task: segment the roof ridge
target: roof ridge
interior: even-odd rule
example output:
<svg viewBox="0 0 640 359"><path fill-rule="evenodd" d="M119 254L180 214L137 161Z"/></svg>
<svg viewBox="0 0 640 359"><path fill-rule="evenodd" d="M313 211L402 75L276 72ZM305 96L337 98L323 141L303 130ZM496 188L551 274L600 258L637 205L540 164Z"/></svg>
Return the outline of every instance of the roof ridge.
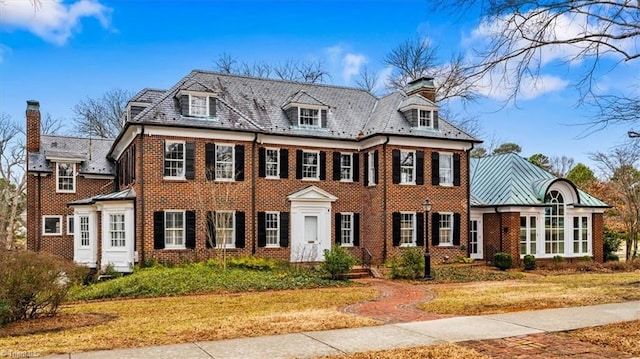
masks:
<svg viewBox="0 0 640 359"><path fill-rule="evenodd" d="M46 137L52 137L68 139L77 139L88 140L97 141L95 140L102 141L115 141L115 138L92 137L83 137L71 135L51 134L41 134L41 138Z"/></svg>

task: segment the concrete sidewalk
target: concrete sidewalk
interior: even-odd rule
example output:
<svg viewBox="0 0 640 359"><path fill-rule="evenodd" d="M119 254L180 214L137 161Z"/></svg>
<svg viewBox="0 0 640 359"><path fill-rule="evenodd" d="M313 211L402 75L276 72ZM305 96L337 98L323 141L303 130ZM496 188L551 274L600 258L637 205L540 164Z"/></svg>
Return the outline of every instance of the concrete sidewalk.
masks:
<svg viewBox="0 0 640 359"><path fill-rule="evenodd" d="M121 349L50 356L45 358L75 359L148 358L156 359L185 358L221 359L226 358L311 358L328 355L338 355L346 353L430 345L446 342L456 342L472 340L485 340L532 334L563 331L633 320L640 320L640 301L580 307L532 311L493 315L456 317L444 319L369 327L300 333L250 338L126 349Z"/></svg>

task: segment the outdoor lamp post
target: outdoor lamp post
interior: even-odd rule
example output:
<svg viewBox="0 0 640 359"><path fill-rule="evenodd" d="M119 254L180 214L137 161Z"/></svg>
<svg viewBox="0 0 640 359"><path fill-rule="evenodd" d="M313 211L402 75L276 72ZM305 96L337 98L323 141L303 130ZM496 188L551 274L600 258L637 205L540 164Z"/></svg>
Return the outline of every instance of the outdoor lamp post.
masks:
<svg viewBox="0 0 640 359"><path fill-rule="evenodd" d="M431 276L431 265L429 247L429 230L428 223L429 213L432 207L429 201L429 199L425 199L424 203L422 204L425 214L426 232L425 251L424 258L425 268L425 272L423 280L427 281L433 279Z"/></svg>

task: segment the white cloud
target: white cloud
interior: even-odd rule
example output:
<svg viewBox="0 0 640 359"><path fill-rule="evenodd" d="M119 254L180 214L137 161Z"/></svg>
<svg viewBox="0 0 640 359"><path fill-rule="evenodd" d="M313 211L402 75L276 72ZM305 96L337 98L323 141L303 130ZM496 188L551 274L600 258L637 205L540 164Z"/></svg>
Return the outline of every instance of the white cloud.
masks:
<svg viewBox="0 0 640 359"><path fill-rule="evenodd" d="M350 82L353 77L357 75L361 72L361 67L368 62L367 57L361 54L351 53L346 53L342 61L343 63L343 70L342 74L344 82Z"/></svg>
<svg viewBox="0 0 640 359"><path fill-rule="evenodd" d="M327 54L330 66L334 73L340 73L342 82L349 85L352 81L354 76L356 76L361 72L361 68L368 63L368 58L363 54L350 51L346 45L342 44L338 44L327 48L325 50Z"/></svg>
<svg viewBox="0 0 640 359"><path fill-rule="evenodd" d="M85 17L92 17L97 19L106 29L110 23L110 16L112 9L106 7L95 0L81 0L71 4L65 4L60 0L41 0L35 7L31 1L23 0L7 0L0 3L0 27L11 29L24 29L49 42L59 45L64 45L74 32L79 32L80 20Z"/></svg>

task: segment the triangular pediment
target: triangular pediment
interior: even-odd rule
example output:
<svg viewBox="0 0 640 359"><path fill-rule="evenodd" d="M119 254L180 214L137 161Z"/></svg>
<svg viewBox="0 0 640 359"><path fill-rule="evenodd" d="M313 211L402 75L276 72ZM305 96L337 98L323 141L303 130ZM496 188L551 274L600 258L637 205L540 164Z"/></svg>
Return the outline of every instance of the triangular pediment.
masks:
<svg viewBox="0 0 640 359"><path fill-rule="evenodd" d="M302 90L300 90L289 97L284 104L283 107L285 109L289 107L296 106L305 105L317 107L327 107L329 106Z"/></svg>
<svg viewBox="0 0 640 359"><path fill-rule="evenodd" d="M337 200L337 197L333 195L328 192L321 189L316 186L312 185L304 188L293 193L286 197L291 201L329 202L333 202Z"/></svg>

